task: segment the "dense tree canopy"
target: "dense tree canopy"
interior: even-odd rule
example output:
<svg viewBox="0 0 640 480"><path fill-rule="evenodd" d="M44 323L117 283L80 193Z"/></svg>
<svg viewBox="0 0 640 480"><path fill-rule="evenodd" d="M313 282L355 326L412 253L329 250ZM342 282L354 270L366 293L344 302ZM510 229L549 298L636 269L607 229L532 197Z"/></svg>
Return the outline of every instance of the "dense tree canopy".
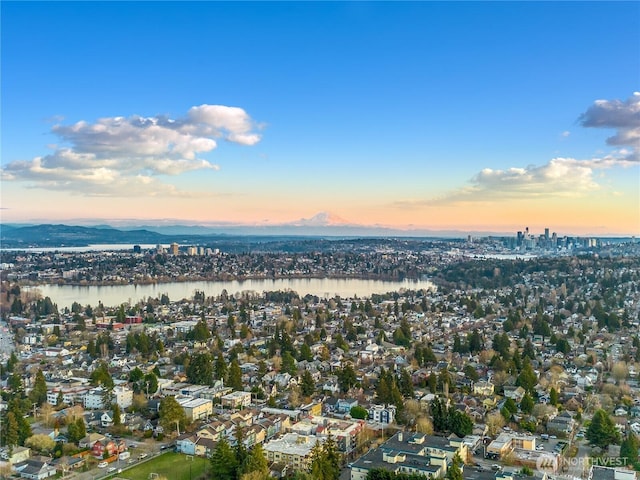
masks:
<svg viewBox="0 0 640 480"><path fill-rule="evenodd" d="M173 396L166 396L161 400L159 408L160 422L165 432L176 430L177 425L182 431L187 423L187 419L184 410Z"/></svg>

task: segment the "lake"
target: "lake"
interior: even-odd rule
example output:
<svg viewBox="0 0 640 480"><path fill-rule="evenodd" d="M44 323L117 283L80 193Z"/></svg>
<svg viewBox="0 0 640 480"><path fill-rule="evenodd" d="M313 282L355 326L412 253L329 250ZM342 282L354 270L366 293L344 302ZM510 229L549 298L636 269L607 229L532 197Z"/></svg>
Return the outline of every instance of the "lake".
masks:
<svg viewBox="0 0 640 480"><path fill-rule="evenodd" d="M358 297L362 298L403 289L434 289L434 284L427 280L384 281L380 280L352 279L311 278L307 279L258 279L239 281L194 281L139 285L91 286L43 285L35 287L23 287L24 290L38 290L44 297L48 296L61 309L71 306L74 301L84 306L88 304L95 306L100 302L107 307L128 303L133 304L148 298L157 298L166 293L171 301L192 298L196 290L204 292L207 297L220 295L224 289L229 295L244 292L255 292L260 294L266 291L279 291L292 290L303 296L309 294L323 298L332 297L338 295L342 298Z"/></svg>

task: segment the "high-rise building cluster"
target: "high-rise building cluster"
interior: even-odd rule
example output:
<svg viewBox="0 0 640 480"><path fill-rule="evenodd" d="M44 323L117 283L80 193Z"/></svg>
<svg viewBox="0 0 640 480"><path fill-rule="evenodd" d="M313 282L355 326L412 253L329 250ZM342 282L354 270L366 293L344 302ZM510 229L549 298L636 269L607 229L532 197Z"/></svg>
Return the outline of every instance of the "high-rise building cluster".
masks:
<svg viewBox="0 0 640 480"><path fill-rule="evenodd" d="M537 249L548 250L564 250L578 248L600 247L601 243L600 239L589 237L577 237L563 236L561 237L555 232L550 233L550 228L545 228L543 234L537 235L530 233L528 226L522 231L518 231L515 238L512 238L512 248L520 250L533 250Z"/></svg>
<svg viewBox="0 0 640 480"><path fill-rule="evenodd" d="M161 245L157 245L156 249L156 253L161 254L167 253L174 256L184 255L193 256L204 256L217 255L221 252L218 248L214 248L199 246L187 246L182 249L178 243L175 242L170 244L168 248L166 248Z"/></svg>

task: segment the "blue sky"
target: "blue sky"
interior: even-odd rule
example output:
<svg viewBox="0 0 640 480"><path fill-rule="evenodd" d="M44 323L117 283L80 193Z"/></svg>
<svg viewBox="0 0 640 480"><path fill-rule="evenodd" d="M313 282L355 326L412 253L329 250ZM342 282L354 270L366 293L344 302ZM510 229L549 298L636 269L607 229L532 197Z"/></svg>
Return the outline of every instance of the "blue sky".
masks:
<svg viewBox="0 0 640 480"><path fill-rule="evenodd" d="M639 129L635 92L640 90L640 3L560 2L327 3L2 2L2 221L88 219L179 219L203 222L274 223L292 221L326 211L346 222L432 228L489 228L507 230L525 224L596 233L640 233L640 210L637 138L608 145L607 137ZM216 148L194 148L196 160L160 151L130 153L121 144L104 146L104 141L124 141L122 136L97 139L86 132L102 119L166 116L177 121L195 122L192 108L204 105L237 107L211 137L199 131L199 138L216 138ZM584 115L598 99L631 115L624 126L593 111L589 119L603 128L586 127ZM46 159L61 151L91 155L64 162ZM103 163L105 147L120 156ZM51 168L34 170L35 157ZM503 182L509 182L505 196L498 193ZM81 120L85 126L69 132Z"/></svg>

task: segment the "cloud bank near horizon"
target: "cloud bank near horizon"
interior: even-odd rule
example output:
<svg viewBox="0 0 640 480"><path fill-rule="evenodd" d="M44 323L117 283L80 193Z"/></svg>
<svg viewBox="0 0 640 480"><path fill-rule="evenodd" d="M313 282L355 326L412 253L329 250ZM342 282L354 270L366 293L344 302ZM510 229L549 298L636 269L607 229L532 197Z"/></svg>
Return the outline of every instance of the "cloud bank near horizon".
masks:
<svg viewBox="0 0 640 480"><path fill-rule="evenodd" d="M250 146L257 144L261 138L255 123L242 108L203 104L189 109L185 116L175 119L165 115L150 117L133 116L100 118L94 124L83 121L70 125L55 124L50 131L59 138L65 146L61 147L56 146L53 153L26 161L12 161L2 169L2 180L30 182L30 187L66 191L93 196L189 196L190 192L181 192L174 186L160 181L157 176L176 176L186 172L203 169L218 170L219 166L199 157L216 149L220 139L241 145Z"/></svg>
<svg viewBox="0 0 640 480"><path fill-rule="evenodd" d="M422 200L407 200L396 202L396 207L423 206L464 205L470 203L520 199L526 200L554 197L581 197L591 192L604 190L604 186L595 179L597 171L620 167L640 166L640 92L634 92L630 98L624 101L618 100L597 100L577 119L584 128L602 128L615 129L616 133L607 139L607 145L618 147L604 157L581 160L573 158L555 158L542 165L531 165L524 167L513 167L505 170L485 168L471 178L468 185L449 192L439 197Z"/></svg>

